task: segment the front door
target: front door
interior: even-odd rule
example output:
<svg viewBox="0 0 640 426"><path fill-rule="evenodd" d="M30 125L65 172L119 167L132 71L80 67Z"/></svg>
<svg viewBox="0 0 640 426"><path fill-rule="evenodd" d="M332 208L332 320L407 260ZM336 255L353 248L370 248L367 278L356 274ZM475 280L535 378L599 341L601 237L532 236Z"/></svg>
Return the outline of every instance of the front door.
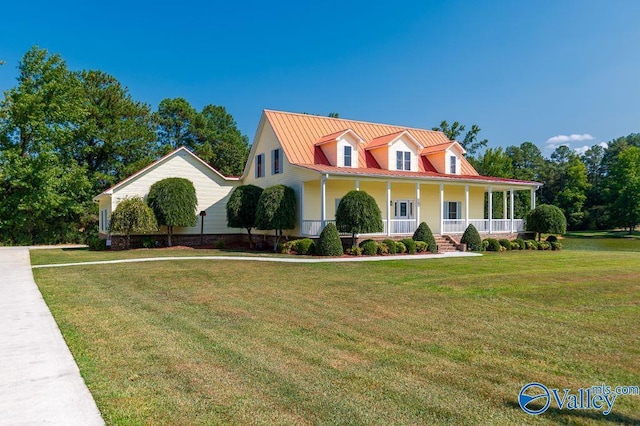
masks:
<svg viewBox="0 0 640 426"><path fill-rule="evenodd" d="M394 221L391 229L392 233L401 234L405 234L413 232L413 221L409 220L414 218L414 204L413 200L396 200L394 204Z"/></svg>

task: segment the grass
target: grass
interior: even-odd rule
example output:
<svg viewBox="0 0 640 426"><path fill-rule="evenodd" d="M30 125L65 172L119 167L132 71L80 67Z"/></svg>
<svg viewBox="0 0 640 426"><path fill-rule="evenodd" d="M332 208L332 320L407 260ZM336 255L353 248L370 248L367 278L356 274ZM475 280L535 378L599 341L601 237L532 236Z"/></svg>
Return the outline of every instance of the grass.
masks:
<svg viewBox="0 0 640 426"><path fill-rule="evenodd" d="M562 241L563 249L569 250L592 251L623 251L640 252L640 232L635 232L631 236L625 231L574 231L564 235Z"/></svg>
<svg viewBox="0 0 640 426"><path fill-rule="evenodd" d="M576 389L602 383L609 385L640 385L640 341L638 329L640 285L637 276L640 253L564 251L560 252L509 252L470 258L417 261L397 260L367 264L278 264L220 261L169 261L158 264L117 264L34 270L35 278L79 365L86 382L108 424L312 424L528 424L594 424L603 422L640 423L640 396L620 396L611 414L606 417L594 410L550 410L536 418L526 414L517 406L518 391L527 382L538 381L552 387Z"/></svg>

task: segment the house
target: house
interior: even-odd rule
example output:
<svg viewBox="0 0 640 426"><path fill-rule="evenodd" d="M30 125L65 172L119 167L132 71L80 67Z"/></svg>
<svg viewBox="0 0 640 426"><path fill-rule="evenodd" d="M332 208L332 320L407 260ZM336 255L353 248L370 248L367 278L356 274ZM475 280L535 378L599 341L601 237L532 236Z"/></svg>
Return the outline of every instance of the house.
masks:
<svg viewBox="0 0 640 426"><path fill-rule="evenodd" d="M151 184L165 177L184 177L194 181L201 209L206 211L205 234L239 234L242 230L226 228L225 204L230 191L239 184L253 184L264 188L277 184L286 184L295 190L298 202L298 222L296 228L285 233L291 236L318 236L325 224L333 221L339 200L350 190L364 190L375 198L382 213L384 231L378 235L399 236L412 234L421 221L427 222L435 234L455 235L463 233L468 224L473 224L483 234L512 234L523 230L523 220L513 216L514 195L516 191L530 191L531 206L535 207L535 191L541 185L536 182L481 176L464 157L465 149L457 142L448 140L443 132L303 114L266 110L262 114L243 175L239 178L225 178L183 147L96 197L100 205L100 229L106 233L109 215L120 199L128 195L146 195ZM496 191L504 194L503 219L492 219L493 195ZM198 227L179 229L175 233L193 234L201 232ZM485 193L489 201L485 208Z"/></svg>

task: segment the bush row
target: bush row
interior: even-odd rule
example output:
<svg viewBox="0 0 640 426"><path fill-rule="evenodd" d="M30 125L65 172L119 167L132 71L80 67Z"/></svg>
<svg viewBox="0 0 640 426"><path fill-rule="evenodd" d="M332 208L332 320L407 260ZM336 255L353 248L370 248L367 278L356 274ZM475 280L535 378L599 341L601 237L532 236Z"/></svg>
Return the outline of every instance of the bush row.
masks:
<svg viewBox="0 0 640 426"><path fill-rule="evenodd" d="M488 238L482 241L482 251L494 251L498 252L502 251L521 250L551 250L556 251L561 250L562 244L558 242L557 237L553 236L547 239L547 241L538 242L534 240L524 240L520 238L512 241L505 239Z"/></svg>

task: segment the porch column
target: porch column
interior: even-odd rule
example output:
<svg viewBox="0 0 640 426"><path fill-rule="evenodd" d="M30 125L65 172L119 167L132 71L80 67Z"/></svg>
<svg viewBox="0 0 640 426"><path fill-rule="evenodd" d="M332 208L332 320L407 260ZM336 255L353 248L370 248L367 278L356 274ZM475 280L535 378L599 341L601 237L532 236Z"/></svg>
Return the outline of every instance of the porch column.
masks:
<svg viewBox="0 0 640 426"><path fill-rule="evenodd" d="M324 174L321 179L321 229L324 228L326 219L326 182L327 178Z"/></svg>
<svg viewBox="0 0 640 426"><path fill-rule="evenodd" d="M493 191L491 186L489 187L488 202L488 208L489 228L489 234L493 233L492 232L492 220L493 210L492 206L493 198Z"/></svg>
<svg viewBox="0 0 640 426"><path fill-rule="evenodd" d="M511 229L511 233L515 232L514 231L514 190L512 187L510 190L510 209Z"/></svg>
<svg viewBox="0 0 640 426"><path fill-rule="evenodd" d="M507 212L507 191L503 191L503 219L508 219Z"/></svg>
<svg viewBox="0 0 640 426"><path fill-rule="evenodd" d="M390 236L391 232L391 224L390 220L391 210L391 182L387 180L387 195L386 200L387 218L386 225L387 223L387 228L386 232L387 236Z"/></svg>
<svg viewBox="0 0 640 426"><path fill-rule="evenodd" d="M465 185L465 231L469 224L469 185Z"/></svg>
<svg viewBox="0 0 640 426"><path fill-rule="evenodd" d="M440 186L440 234L443 235L444 233L444 184L441 183Z"/></svg>
<svg viewBox="0 0 640 426"><path fill-rule="evenodd" d="M531 200L530 202L531 210L535 209L536 205L536 197L535 193L536 189L532 188L531 191Z"/></svg>
<svg viewBox="0 0 640 426"><path fill-rule="evenodd" d="M300 187L300 226L301 232L303 235L307 235L307 231L304 225L304 182L301 182Z"/></svg>
<svg viewBox="0 0 640 426"><path fill-rule="evenodd" d="M416 183L416 205L415 209L416 213L416 228L420 221L420 208L421 204L420 195L420 182Z"/></svg>
<svg viewBox="0 0 640 426"><path fill-rule="evenodd" d="M360 190L360 182L361 181L357 180L355 182L355 190L358 191Z"/></svg>

